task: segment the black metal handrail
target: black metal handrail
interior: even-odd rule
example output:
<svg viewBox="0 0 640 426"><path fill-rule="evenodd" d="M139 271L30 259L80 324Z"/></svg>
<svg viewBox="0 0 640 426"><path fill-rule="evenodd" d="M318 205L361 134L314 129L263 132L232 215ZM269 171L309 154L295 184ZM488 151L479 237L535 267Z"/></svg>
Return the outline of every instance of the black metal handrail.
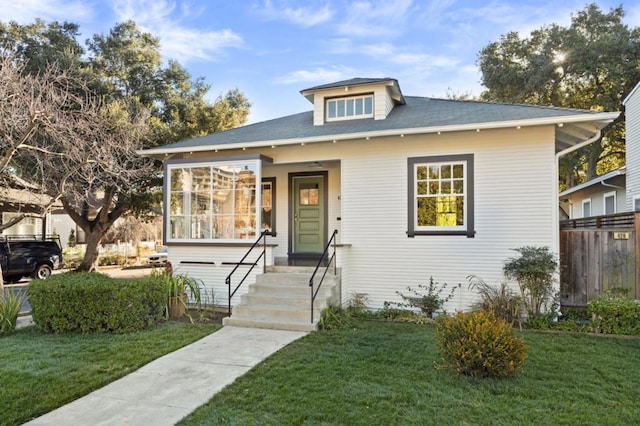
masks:
<svg viewBox="0 0 640 426"><path fill-rule="evenodd" d="M266 273L266 235L273 235L271 231L266 230L261 233L259 237L251 246L240 261L236 265L229 275L225 278L225 283L228 287L228 315L231 316L231 302L232 298L261 259L263 259L263 273ZM233 291L231 291L231 278L238 268L243 265L245 266L249 265L250 267ZM262 252L253 263L245 262L246 259L256 246L258 246L264 238L264 242L262 245Z"/></svg>
<svg viewBox="0 0 640 426"><path fill-rule="evenodd" d="M338 233L338 230L334 230L327 244L309 281L309 286L311 290L311 322L313 325L314 317L314 302L329 268L333 261L334 267L334 275L337 275L337 266L335 261L336 251L336 247L335 238ZM327 253L333 242L333 252L331 257L329 258L323 274L314 292L314 279L323 261L327 255Z"/></svg>

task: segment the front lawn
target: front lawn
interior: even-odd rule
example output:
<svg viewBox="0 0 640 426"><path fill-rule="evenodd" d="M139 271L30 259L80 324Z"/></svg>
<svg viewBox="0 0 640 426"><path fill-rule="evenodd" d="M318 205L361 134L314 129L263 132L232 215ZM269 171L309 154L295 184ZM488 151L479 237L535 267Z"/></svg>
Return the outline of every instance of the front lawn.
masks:
<svg viewBox="0 0 640 426"><path fill-rule="evenodd" d="M356 322L354 329L314 333L287 346L216 395L209 402L181 422L185 425L216 424L452 424L616 424L636 424L640 416L640 338L595 337L588 335L526 332L522 334L528 347L528 358L522 369L511 379L476 380L435 369L433 364L439 361L432 326L376 322Z"/></svg>
<svg viewBox="0 0 640 426"><path fill-rule="evenodd" d="M34 327L20 330L9 336L0 338L0 424L5 425L19 424L57 408L129 373L157 358L208 335L218 329L217 325L196 325L167 322L139 332L118 335L108 334L96 334L88 335L74 334L54 335L41 332Z"/></svg>

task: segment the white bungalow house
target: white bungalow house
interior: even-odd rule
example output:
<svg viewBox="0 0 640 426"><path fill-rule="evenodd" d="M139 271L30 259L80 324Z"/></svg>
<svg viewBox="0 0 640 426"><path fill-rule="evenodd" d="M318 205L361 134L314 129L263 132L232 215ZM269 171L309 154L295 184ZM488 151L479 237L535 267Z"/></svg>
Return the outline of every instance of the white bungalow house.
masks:
<svg viewBox="0 0 640 426"><path fill-rule="evenodd" d="M557 163L560 156L597 139L601 129L618 116L617 112L610 113L546 107L404 96L397 80L390 78L358 78L304 89L301 93L313 104L313 110L147 150L140 154L162 159L165 165L164 210L165 240L174 269L201 279L221 304L228 302L226 277L240 262L239 271L231 279L234 288L246 272L250 276L230 301L234 311L229 323L274 327L309 328L311 308L308 283L312 268L271 266L264 275L261 266L248 273L249 265L261 250L240 261L264 229L273 231L276 236L266 236L266 265L315 265L336 230L337 277L331 276L326 288L336 285L333 296L344 304L356 294L365 294L372 309L382 307L384 301L401 301L396 292L433 280L453 286L462 284L446 307L448 312L467 309L478 296L468 289L466 276L474 274L489 282L501 281L503 261L516 253L510 249L526 245L558 247ZM276 288L276 283L291 279L290 283Z"/></svg>

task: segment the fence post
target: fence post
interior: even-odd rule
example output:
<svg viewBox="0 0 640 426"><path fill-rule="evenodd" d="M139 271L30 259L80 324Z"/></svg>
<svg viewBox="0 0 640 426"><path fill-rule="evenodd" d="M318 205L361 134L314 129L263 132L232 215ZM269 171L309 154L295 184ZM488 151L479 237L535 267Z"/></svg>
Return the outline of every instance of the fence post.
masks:
<svg viewBox="0 0 640 426"><path fill-rule="evenodd" d="M638 262L638 253L640 249L640 212L634 212L634 255L635 277L635 299L640 299L640 262Z"/></svg>

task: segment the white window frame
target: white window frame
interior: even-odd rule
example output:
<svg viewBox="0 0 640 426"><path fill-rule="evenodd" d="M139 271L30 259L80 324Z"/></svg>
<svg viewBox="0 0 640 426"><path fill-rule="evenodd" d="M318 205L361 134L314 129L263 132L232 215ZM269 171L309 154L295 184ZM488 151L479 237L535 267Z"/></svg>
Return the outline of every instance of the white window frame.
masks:
<svg viewBox="0 0 640 426"><path fill-rule="evenodd" d="M616 214L617 212L617 198L616 191L612 191L607 193L603 194L603 214L605 215L612 214ZM607 209L607 205L606 204L607 198L611 198L609 197L613 197L613 211L612 213L608 213L606 209Z"/></svg>
<svg viewBox="0 0 640 426"><path fill-rule="evenodd" d="M180 160L173 162L168 162L165 166L164 199L165 207L165 241L168 243L205 243L209 244L224 243L253 243L260 234L262 226L261 222L262 210L261 190L262 174L262 161L259 159L252 158L248 159L244 159L200 161L188 161ZM181 238L172 237L171 220L172 216L171 199L171 171L177 169L224 167L242 165L255 164L255 195L254 202L255 228L251 238L215 238L212 236L208 238L185 237ZM185 212L180 216L187 218L190 214L192 191L185 198ZM212 220L216 215L212 212L208 220Z"/></svg>
<svg viewBox="0 0 640 426"><path fill-rule="evenodd" d="M583 218L587 217L591 217L593 214L592 208L593 206L591 198L586 198L588 199L583 199L581 203L581 217ZM589 215L587 216L585 216L585 205L587 205L588 203L589 209Z"/></svg>
<svg viewBox="0 0 640 426"><path fill-rule="evenodd" d="M327 122L349 120L356 119L373 118L375 113L375 102L374 95L370 93L366 94L345 97L329 98L325 100L325 116ZM354 105L357 99L362 99L363 105L361 114L357 114L355 105L354 106L352 114L348 115L347 101L354 100ZM336 103L336 117L330 117L329 112L331 103ZM344 115L338 115L338 102L345 102ZM366 99L371 99L371 113L365 113L365 103Z"/></svg>

